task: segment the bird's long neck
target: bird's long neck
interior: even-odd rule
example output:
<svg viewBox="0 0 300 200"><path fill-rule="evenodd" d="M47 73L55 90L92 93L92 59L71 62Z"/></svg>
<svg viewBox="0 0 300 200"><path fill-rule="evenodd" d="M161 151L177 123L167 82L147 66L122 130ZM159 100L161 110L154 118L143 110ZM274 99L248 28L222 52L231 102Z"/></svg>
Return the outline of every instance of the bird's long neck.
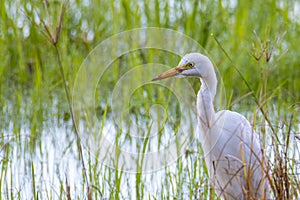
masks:
<svg viewBox="0 0 300 200"><path fill-rule="evenodd" d="M209 77L205 78L201 78L201 87L198 93L197 98L197 102L198 120L200 124L203 129L211 128L211 126L215 118L215 112L213 104L213 100L216 93L217 81L215 73L213 73L213 75Z"/></svg>
<svg viewBox="0 0 300 200"><path fill-rule="evenodd" d="M208 89L211 94L212 100L212 102L216 94L217 86L217 80L215 72L213 70L213 74L210 74L212 75L205 78L200 78L201 83L201 87L200 90L203 89Z"/></svg>

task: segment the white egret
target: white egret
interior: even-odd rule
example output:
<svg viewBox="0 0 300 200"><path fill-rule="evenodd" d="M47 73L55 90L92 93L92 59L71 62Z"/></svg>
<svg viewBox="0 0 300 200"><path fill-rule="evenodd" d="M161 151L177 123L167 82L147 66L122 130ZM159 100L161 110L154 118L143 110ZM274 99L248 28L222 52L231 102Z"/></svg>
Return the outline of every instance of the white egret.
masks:
<svg viewBox="0 0 300 200"><path fill-rule="evenodd" d="M217 79L213 65L209 58L199 53L190 53L183 57L178 66L163 73L154 78L153 81L159 80L170 77L199 77L201 82L201 87L197 95L197 114L200 138L205 157L205 161L208 169L211 183L215 190L218 196L224 199L270 199L269 188L269 183L266 174L265 158L257 135L252 128L249 122L245 117L238 113L227 110L223 110L215 113L213 102L216 93L217 85Z"/></svg>

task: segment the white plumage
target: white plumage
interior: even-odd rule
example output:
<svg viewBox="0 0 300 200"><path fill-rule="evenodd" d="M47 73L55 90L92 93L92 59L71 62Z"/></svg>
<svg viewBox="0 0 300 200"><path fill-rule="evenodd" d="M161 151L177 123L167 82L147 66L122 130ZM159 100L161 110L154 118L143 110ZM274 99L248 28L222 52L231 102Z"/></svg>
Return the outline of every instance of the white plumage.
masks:
<svg viewBox="0 0 300 200"><path fill-rule="evenodd" d="M269 183L266 175L265 158L257 135L253 130L249 122L245 117L238 113L227 110L223 110L215 113L213 102L216 92L217 84L217 80L214 68L209 58L199 53L190 53L183 57L178 66L165 72L152 80L158 80L174 76L179 77L191 76L200 78L201 86L197 96L197 113L200 138L205 157L206 164L209 171L210 180L218 196L224 199L269 199Z"/></svg>

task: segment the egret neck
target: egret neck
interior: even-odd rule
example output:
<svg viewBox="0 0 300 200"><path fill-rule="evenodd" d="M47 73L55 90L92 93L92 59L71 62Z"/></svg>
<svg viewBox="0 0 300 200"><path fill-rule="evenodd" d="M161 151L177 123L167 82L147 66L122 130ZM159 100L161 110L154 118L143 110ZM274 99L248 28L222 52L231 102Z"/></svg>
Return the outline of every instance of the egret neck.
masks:
<svg viewBox="0 0 300 200"><path fill-rule="evenodd" d="M216 92L217 84L217 80L213 67L212 68L212 72L208 74L208 76L204 78L200 78L201 83L201 87L198 93L197 98L197 106L198 118L199 122L203 129L211 128L212 124L215 119L215 112L213 104L213 102Z"/></svg>

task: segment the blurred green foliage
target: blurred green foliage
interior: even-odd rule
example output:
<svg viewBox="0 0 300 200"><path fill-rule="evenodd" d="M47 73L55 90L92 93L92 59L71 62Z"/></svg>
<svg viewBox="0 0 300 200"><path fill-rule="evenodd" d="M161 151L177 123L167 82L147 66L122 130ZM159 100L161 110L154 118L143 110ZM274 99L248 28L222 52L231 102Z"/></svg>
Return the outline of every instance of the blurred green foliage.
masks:
<svg viewBox="0 0 300 200"><path fill-rule="evenodd" d="M259 1L241 1L229 0L209 1L205 0L201 1L129 1L125 0L115 1L73 1L69 2L65 15L59 45L65 70L69 81L73 81L78 68L83 60L94 47L103 40L114 34L134 28L145 27L164 27L179 31L191 37L200 43L208 52L220 71L228 93L243 94L247 92L247 88L243 85L241 79L234 69L233 65L239 69L251 85L253 90L259 92L262 86L261 81L263 71L270 71L268 77L268 91L274 91L280 84L280 89L277 94L278 98L283 98L291 103L299 100L300 94L300 69L298 60L299 54L299 27L300 17L298 13L300 5L299 1L279 1L275 0ZM7 88L14 88L19 91L25 88L49 90L61 85L61 80L58 74L57 62L52 48L40 31L42 29L41 18L52 27L54 32L59 18L60 3L59 1L1 1L1 20L0 49L1 66L0 70L1 84L1 94L11 95L11 91L6 94ZM260 54L262 44L264 48L270 49L274 48L269 62L263 57L257 61L251 54ZM221 44L233 61L233 64L226 57L216 40ZM47 9L43 6L46 2Z"/></svg>

